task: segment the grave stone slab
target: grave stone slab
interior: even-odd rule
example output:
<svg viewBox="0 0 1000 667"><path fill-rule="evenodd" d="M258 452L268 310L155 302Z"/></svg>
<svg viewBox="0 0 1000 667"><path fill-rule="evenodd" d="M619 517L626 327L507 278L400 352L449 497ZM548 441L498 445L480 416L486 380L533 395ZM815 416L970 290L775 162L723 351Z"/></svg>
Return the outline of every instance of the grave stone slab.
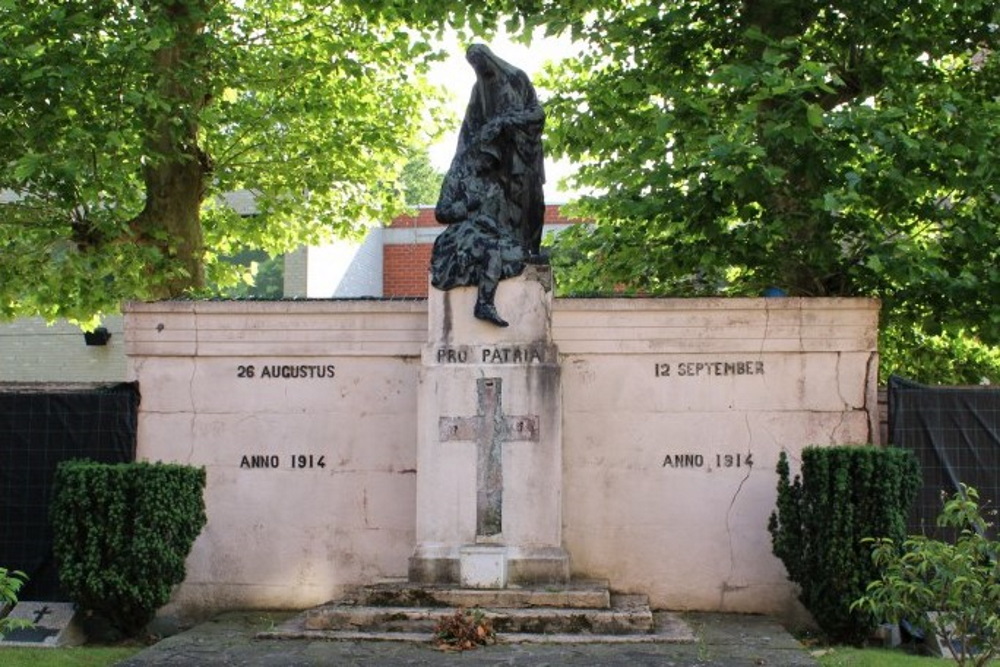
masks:
<svg viewBox="0 0 1000 667"><path fill-rule="evenodd" d="M77 617L74 604L65 602L49 602L21 601L11 611L7 618L25 620L33 624L32 627L13 630L0 639L0 646L39 647L52 648L84 644L85 637Z"/></svg>

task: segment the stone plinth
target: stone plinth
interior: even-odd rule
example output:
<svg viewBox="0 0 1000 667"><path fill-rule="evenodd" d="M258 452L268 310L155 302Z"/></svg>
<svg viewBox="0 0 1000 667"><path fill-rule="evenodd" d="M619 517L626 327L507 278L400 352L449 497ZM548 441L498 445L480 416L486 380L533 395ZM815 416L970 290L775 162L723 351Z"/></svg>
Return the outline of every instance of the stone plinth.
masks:
<svg viewBox="0 0 1000 667"><path fill-rule="evenodd" d="M429 342L423 349L418 401L417 545L408 570L412 581L427 583L452 583L464 580L461 550L471 545L491 545L494 559L501 552L506 583L565 582L569 577L568 558L562 547L562 408L558 352L551 339L551 273L549 267L528 266L524 275L502 283L496 299L497 308L510 325L504 329L472 318L476 288L460 288L445 292L432 289L429 304Z"/></svg>

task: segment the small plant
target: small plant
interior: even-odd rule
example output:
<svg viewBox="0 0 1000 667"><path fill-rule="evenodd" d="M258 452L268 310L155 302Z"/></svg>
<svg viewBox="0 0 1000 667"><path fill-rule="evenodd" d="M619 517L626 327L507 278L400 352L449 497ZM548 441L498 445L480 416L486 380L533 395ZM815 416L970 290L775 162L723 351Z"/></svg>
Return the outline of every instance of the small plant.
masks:
<svg viewBox="0 0 1000 667"><path fill-rule="evenodd" d="M443 618L435 625L435 644L440 650L463 651L495 643L496 635L491 622L485 615L483 611L478 609L470 610L457 609L452 615Z"/></svg>
<svg viewBox="0 0 1000 667"><path fill-rule="evenodd" d="M1000 543L987 537L988 524L980 511L978 491L963 484L958 492L946 501L937 521L938 526L954 528L959 532L954 544L923 536L912 536L902 542L902 548L889 538L875 538L866 540L872 547L872 560L882 576L868 585L866 594L851 605L893 622L907 618L925 630L945 639L946 646L959 665L985 666L1000 650Z"/></svg>
<svg viewBox="0 0 1000 667"><path fill-rule="evenodd" d="M61 583L65 591L78 606L110 622L114 629L130 637L138 636L154 617L157 610L168 602L173 588L185 579L185 559L206 521L203 493L206 479L205 469L173 464L148 463L106 464L85 461L66 461L57 466L53 494L52 515L54 530L54 549Z"/></svg>
<svg viewBox="0 0 1000 667"><path fill-rule="evenodd" d="M0 638L13 630L31 627L32 625L29 621L22 619L11 619L3 616L4 609L8 604L12 607L18 603L17 595L28 577L22 571L11 571L0 566Z"/></svg>

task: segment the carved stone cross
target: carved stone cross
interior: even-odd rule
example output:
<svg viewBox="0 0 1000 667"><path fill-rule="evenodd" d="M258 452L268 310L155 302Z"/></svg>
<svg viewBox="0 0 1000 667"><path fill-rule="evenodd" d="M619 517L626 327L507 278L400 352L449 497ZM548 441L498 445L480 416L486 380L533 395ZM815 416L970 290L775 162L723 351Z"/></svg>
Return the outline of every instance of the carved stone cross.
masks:
<svg viewBox="0 0 1000 667"><path fill-rule="evenodd" d="M43 617L52 613L52 611L47 605L43 605L41 608L35 611L35 617L33 623L37 624L41 621Z"/></svg>
<svg viewBox="0 0 1000 667"><path fill-rule="evenodd" d="M439 421L440 441L474 441L477 445L477 537L487 537L502 534L503 469L502 460L503 442L539 442L538 416L504 416L502 409L502 378L479 378L477 382L477 415L469 417L441 417Z"/></svg>

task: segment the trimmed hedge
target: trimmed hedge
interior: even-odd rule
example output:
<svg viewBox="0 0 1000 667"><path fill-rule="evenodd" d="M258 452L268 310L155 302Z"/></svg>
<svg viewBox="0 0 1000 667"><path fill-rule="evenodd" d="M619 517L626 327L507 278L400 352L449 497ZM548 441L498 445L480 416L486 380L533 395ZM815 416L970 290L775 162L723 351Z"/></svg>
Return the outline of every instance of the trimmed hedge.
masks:
<svg viewBox="0 0 1000 667"><path fill-rule="evenodd" d="M777 470L779 476L777 506L768 523L774 554L783 561L790 579L800 586L799 598L823 631L834 641L857 643L867 640L877 621L862 610L851 611L851 603L863 595L868 584L880 576L872 562L870 545L861 543L863 538L889 538L900 543L905 539L908 512L921 482L918 462L911 452L896 448L856 445L844 446L808 447L803 450L801 475L790 482L788 460L784 451L780 455Z"/></svg>
<svg viewBox="0 0 1000 667"><path fill-rule="evenodd" d="M203 493L206 479L205 469L173 464L145 463L104 464L87 461L69 461L59 464L55 476L51 514L54 531L54 550L61 583L67 594L82 608L96 612L127 636L137 636L154 617L157 610L168 602L173 587L185 579L185 559L206 521Z"/></svg>

